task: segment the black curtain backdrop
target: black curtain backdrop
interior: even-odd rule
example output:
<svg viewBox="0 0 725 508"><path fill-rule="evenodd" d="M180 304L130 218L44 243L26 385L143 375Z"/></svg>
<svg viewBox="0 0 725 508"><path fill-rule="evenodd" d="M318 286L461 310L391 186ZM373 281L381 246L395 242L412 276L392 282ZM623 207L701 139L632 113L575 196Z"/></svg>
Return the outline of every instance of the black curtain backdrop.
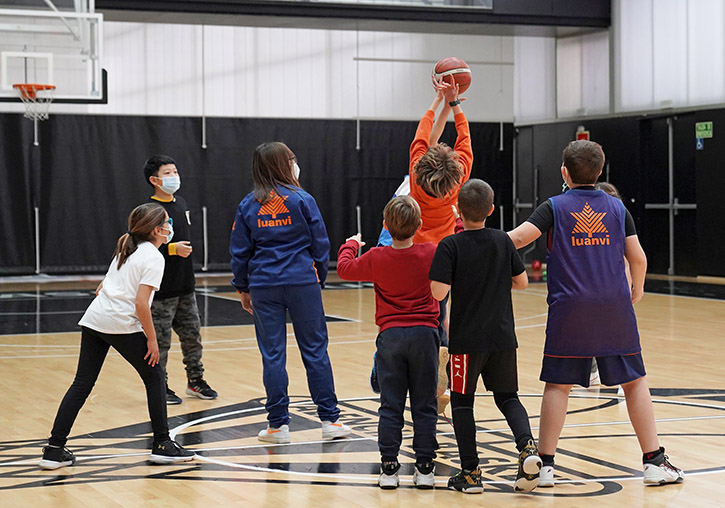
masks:
<svg viewBox="0 0 725 508"><path fill-rule="evenodd" d="M201 147L201 122L200 118L75 115L54 115L40 125L40 147L33 147L33 123L16 114L0 114L3 149L0 159L0 204L3 239L0 243L0 274L32 273L35 267L33 209L36 203L40 210L41 272L47 273L105 272L111 259L117 238L126 230L126 219L132 208L148 199L153 189L143 180L142 165L149 155L163 153L175 159L182 179L180 192L191 208L195 266L199 269L203 260L202 207L207 208L208 259L210 271L229 270L228 240L237 204L252 188L250 167L253 149L262 142L277 140L287 143L297 156L301 170L301 185L316 198L326 223L331 242L331 259L335 260L338 246L356 231L356 205L361 207L363 238L373 246L380 231L383 207L408 171L408 149L418 122L361 121L360 150L356 149L356 122L351 120L318 120L215 118L207 119L207 149ZM475 163L471 176L487 180L497 192L496 205L511 211L512 124L504 124L504 150L500 150L500 123L471 123ZM451 122L440 139L452 145L455 140L455 130ZM491 227L499 227L497 213L490 220Z"/></svg>

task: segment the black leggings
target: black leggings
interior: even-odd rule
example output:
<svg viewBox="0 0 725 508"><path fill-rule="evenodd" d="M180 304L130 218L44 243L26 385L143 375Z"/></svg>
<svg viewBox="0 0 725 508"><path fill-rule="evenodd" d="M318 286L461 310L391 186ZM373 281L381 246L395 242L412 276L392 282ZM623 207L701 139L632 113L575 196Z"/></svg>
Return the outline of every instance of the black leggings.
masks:
<svg viewBox="0 0 725 508"><path fill-rule="evenodd" d="M151 367L144 358L147 352L147 339L143 332L127 334L108 334L82 327L81 346L77 370L74 381L64 396L57 413L49 441L50 445L61 447L65 445L73 423L95 384L109 349L111 345L134 367L141 377L146 388L149 414L151 419L155 444L169 439L165 393L164 373L159 364Z"/></svg>
<svg viewBox="0 0 725 508"><path fill-rule="evenodd" d="M473 409L475 398L474 394L462 394L451 391L451 402L454 430L457 442L462 469L472 470L477 468L479 462L476 445L476 428ZM529 439L533 439L526 411L515 392L508 393L494 392L494 399L498 408L505 417L514 437L517 448L521 452Z"/></svg>

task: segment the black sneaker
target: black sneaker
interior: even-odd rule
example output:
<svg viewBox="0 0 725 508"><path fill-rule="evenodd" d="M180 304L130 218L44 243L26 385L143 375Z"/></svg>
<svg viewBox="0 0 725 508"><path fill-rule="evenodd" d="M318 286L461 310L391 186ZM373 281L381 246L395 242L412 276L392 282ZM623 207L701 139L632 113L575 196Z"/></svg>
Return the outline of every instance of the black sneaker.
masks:
<svg viewBox="0 0 725 508"><path fill-rule="evenodd" d="M182 399L178 396L177 396L173 390L171 390L167 385L166 390L166 404L169 405L177 405L182 403Z"/></svg>
<svg viewBox="0 0 725 508"><path fill-rule="evenodd" d="M190 461L195 458L195 452L185 449L173 440L164 441L164 442L154 443L149 458L149 462L159 464L166 464Z"/></svg>
<svg viewBox="0 0 725 508"><path fill-rule="evenodd" d="M542 467L542 461L538 454L538 450L533 440L530 439L519 455L517 477L514 486L515 492L530 492L536 488L539 484L539 474Z"/></svg>
<svg viewBox="0 0 725 508"><path fill-rule="evenodd" d="M373 364L370 376L370 385L373 392L380 395L380 389L377 372L377 359L376 361L377 351L373 357Z"/></svg>
<svg viewBox="0 0 725 508"><path fill-rule="evenodd" d="M39 466L41 469L52 470L67 466L73 465L76 461L74 454L64 447L49 446L43 447L43 459L39 462Z"/></svg>
<svg viewBox="0 0 725 508"><path fill-rule="evenodd" d="M481 479L481 473L479 469L471 471L462 470L448 480L448 489L457 490L461 492L470 494L475 493L482 493L484 489Z"/></svg>
<svg viewBox="0 0 725 508"><path fill-rule="evenodd" d="M203 378L198 378L200 379L189 380L186 390L186 394L195 396L205 400L217 399L218 393L210 387L207 383Z"/></svg>

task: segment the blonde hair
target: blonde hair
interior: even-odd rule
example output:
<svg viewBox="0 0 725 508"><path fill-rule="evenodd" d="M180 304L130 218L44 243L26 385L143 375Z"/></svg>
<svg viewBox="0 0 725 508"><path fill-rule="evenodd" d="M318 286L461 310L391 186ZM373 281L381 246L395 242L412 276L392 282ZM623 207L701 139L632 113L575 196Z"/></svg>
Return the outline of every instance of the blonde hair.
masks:
<svg viewBox="0 0 725 508"><path fill-rule="evenodd" d="M128 220L128 231L118 239L116 249L114 254L117 259L118 270L137 249L140 243L151 240L151 236L155 228L164 225L166 213L162 206L154 203L147 203L137 206L130 214Z"/></svg>
<svg viewBox="0 0 725 508"><path fill-rule="evenodd" d="M417 202L409 196L397 196L390 200L383 211L383 215L386 226L392 238L399 241L404 241L414 236L420 224L421 216L420 208Z"/></svg>
<svg viewBox="0 0 725 508"><path fill-rule="evenodd" d="M444 143L440 143L431 147L427 151L418 161L414 167L416 178L416 183L427 194L433 197L443 198L456 188L464 175L464 171L458 159L458 154Z"/></svg>

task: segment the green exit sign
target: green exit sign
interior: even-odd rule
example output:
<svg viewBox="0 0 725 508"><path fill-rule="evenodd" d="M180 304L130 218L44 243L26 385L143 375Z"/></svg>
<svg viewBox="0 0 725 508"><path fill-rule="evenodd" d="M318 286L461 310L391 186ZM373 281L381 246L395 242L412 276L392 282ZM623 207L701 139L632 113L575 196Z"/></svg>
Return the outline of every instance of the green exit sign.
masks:
<svg viewBox="0 0 725 508"><path fill-rule="evenodd" d="M695 124L696 134L696 138L713 138L713 122L698 122Z"/></svg>

